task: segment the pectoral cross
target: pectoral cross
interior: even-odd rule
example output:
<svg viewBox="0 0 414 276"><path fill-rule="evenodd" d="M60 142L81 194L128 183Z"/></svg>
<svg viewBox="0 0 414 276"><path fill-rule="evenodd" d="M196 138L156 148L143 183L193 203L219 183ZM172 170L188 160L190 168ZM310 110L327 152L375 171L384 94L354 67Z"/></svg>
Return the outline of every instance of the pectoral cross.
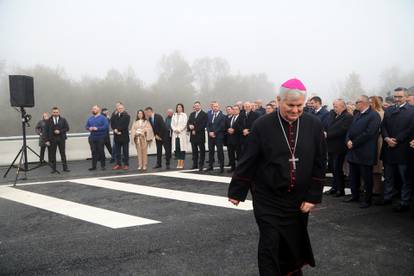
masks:
<svg viewBox="0 0 414 276"><path fill-rule="evenodd" d="M289 163L290 162L292 163L293 171L296 171L296 162L299 162L299 158L295 158L295 154L294 156L293 154L291 159L289 159Z"/></svg>

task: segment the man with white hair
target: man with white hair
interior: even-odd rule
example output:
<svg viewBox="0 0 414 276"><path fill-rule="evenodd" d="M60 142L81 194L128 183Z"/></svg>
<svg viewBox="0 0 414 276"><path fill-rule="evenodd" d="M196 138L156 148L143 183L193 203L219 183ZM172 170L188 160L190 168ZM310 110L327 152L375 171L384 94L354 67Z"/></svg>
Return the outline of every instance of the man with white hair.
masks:
<svg viewBox="0 0 414 276"><path fill-rule="evenodd" d="M276 112L262 116L256 121L251 130L246 150L239 163L233 175L228 192L229 201L236 205L245 200L250 189L252 193L254 212L260 235L258 253L259 275L302 275L301 268L306 264L315 266L314 259L307 230L308 215L317 203L321 203L326 160L326 147L322 124L319 119L312 115L303 112L306 96L306 87L297 79L291 79L282 84L279 95L280 107Z"/></svg>

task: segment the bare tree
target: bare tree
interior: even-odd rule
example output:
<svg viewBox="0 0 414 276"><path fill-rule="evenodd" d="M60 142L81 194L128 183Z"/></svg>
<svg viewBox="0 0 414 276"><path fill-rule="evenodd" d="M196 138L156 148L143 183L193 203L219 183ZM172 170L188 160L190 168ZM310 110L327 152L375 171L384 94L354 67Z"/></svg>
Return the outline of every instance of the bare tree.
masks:
<svg viewBox="0 0 414 276"><path fill-rule="evenodd" d="M353 72L348 75L343 85L343 86L338 87L341 89L340 94L341 97L348 101L350 101L354 100L359 96L363 94L364 94L364 89L363 89L361 84L360 77L357 73Z"/></svg>

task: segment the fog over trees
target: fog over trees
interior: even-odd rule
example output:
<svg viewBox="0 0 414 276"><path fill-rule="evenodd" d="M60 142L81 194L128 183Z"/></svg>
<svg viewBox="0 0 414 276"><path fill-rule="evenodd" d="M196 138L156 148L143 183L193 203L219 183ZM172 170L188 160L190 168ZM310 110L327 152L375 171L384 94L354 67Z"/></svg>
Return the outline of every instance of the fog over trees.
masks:
<svg viewBox="0 0 414 276"><path fill-rule="evenodd" d="M44 111L50 111L51 107L56 106L61 107L62 115L68 119L71 127L71 132L84 132L84 124L89 114L89 110L92 105L97 104L112 110L117 101L123 102L130 114L134 117L137 110L150 106L163 115L168 108L175 108L176 103L183 103L187 113L191 113L191 105L195 100L199 100L203 103L203 107L207 109L210 101L216 100L221 103L222 108L239 100L245 101L250 100L262 99L265 104L276 97L278 85L269 80L265 73L249 74L232 73L230 64L224 58L216 57L203 57L190 62L178 50L161 57L157 68L159 76L155 83L145 84L130 66L123 71L113 68L108 70L103 78L85 76L78 80L74 80L69 77L63 67L51 67L43 65L37 65L33 67L21 67L8 65L6 60L0 60L0 107L4 114L0 118L1 136L21 135L19 113L10 106L8 74L23 74L33 76L35 85L35 107L26 109L33 117L28 133L34 134L34 126ZM395 66L384 70L380 78L380 88L366 90L357 72L352 72L334 87L329 98L324 98L325 104L329 104L335 97L342 97L347 100L354 100L356 96L362 93L385 96L397 86L402 86L410 87L414 85L414 72L404 72Z"/></svg>

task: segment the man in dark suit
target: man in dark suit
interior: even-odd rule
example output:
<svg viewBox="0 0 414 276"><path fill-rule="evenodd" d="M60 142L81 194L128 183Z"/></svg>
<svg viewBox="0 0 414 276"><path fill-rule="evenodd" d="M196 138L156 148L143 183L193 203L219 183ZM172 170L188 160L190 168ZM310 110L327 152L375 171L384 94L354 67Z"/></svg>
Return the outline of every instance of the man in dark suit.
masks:
<svg viewBox="0 0 414 276"><path fill-rule="evenodd" d="M315 96L310 99L310 105L312 106L313 112L312 112L315 116L319 118L322 123L325 128L326 126L327 120L329 116L329 111L323 106L322 105L322 100L320 97L316 96Z"/></svg>
<svg viewBox="0 0 414 276"><path fill-rule="evenodd" d="M173 114L174 114L174 110L172 109L168 109L166 113L165 124L167 128L168 137L164 140L165 144L165 146L164 148L169 150L169 152L164 153L169 156L172 156L172 139L173 131L171 126Z"/></svg>
<svg viewBox="0 0 414 276"><path fill-rule="evenodd" d="M150 122L153 129L156 141L157 155L157 162L153 169L162 168L162 161L161 163L162 156L162 149L164 146L166 161L166 168L170 170L171 148L171 141L168 141L169 137L168 130L162 116L158 114L153 111L152 107L147 107L145 110L145 115Z"/></svg>
<svg viewBox="0 0 414 276"><path fill-rule="evenodd" d="M411 196L411 181L408 176L408 162L409 146L411 131L414 119L414 108L407 103L408 91L406 88L398 88L394 90L394 105L385 110L384 118L382 124L381 131L384 142L382 148L382 158L384 165L384 196L383 201L378 204L384 205L392 203L393 190L396 185L397 176L399 176L401 190L400 203L394 207L394 211L403 212L409 210L409 203Z"/></svg>
<svg viewBox="0 0 414 276"><path fill-rule="evenodd" d="M210 160L208 171L213 171L213 162L214 158L215 148L217 148L217 155L219 162L220 168L220 172L223 173L224 171L224 156L223 147L225 127L225 120L226 116L220 111L220 107L218 103L214 102L212 106L212 118L208 122L207 128L208 132L209 158L209 162Z"/></svg>
<svg viewBox="0 0 414 276"><path fill-rule="evenodd" d="M378 113L370 107L369 98L365 95L361 95L356 102L356 107L360 112L356 115L355 115L352 123L347 133L346 140L348 151L346 158L349 163L350 171L351 188L352 196L344 202L359 202L361 182L360 184L361 176L364 181L365 195L365 199L360 205L361 208L371 207L373 183L373 165L375 165L377 160L377 144L381 119Z"/></svg>
<svg viewBox="0 0 414 276"><path fill-rule="evenodd" d="M255 101L256 108L255 112L259 115L259 117L266 114L266 109L262 106L263 104L262 100L259 99Z"/></svg>
<svg viewBox="0 0 414 276"><path fill-rule="evenodd" d="M46 145L50 146L50 158L51 158L50 162L53 168L52 173L56 173L56 152L58 147L61 158L63 169L63 171L67 172L71 171L68 168L67 164L65 148L66 141L67 137L67 133L69 130L69 126L66 119L60 116L60 111L58 107L52 107L52 117L48 121L47 128L47 132Z"/></svg>
<svg viewBox="0 0 414 276"><path fill-rule="evenodd" d="M114 159L112 146L111 144L110 135L110 130L108 127L107 133L104 140L104 145L107 149L108 151L111 155L111 160ZM108 125L110 125L110 123L109 110L106 108L102 108L102 110L101 114L106 117L108 121Z"/></svg>
<svg viewBox="0 0 414 276"><path fill-rule="evenodd" d="M336 197L340 197L345 195L344 190L344 177L343 166L347 149L345 143L346 135L349 128L353 120L353 116L347 111L347 107L345 101L341 99L337 99L333 104L334 112L330 116L327 121L327 125L325 133L325 136L327 143L328 154L332 157L333 165L333 181L332 188L325 194L335 195Z"/></svg>
<svg viewBox="0 0 414 276"><path fill-rule="evenodd" d="M226 120L226 125L225 130L226 128L227 142L227 149L229 158L230 168L227 172L232 172L235 170L236 162L239 158L240 154L240 146L243 128L242 123L242 119L240 115L240 109L238 105L233 105L233 114L230 120Z"/></svg>
<svg viewBox="0 0 414 276"><path fill-rule="evenodd" d="M111 127L113 130L116 149L116 164L113 168L113 170L117 170L121 169L128 170L129 168L129 144L130 140L129 135L129 131L130 115L126 112L123 104L119 104L117 107L117 112L112 116L111 121ZM122 151L123 161L121 158L121 150ZM122 161L124 165L122 167Z"/></svg>
<svg viewBox="0 0 414 276"><path fill-rule="evenodd" d="M194 111L190 115L187 124L187 128L190 134L190 141L192 148L192 155L193 165L192 169L199 169L199 172L203 170L205 159L205 130L207 126L208 118L207 113L202 110L201 102L196 101L193 106Z"/></svg>
<svg viewBox="0 0 414 276"><path fill-rule="evenodd" d="M249 102L245 102L244 105L244 110L245 110L243 118L242 117L243 123L243 127L241 143L241 155L242 153L242 156L246 149L248 136L249 136L252 126L255 121L255 120L259 118L259 115L255 112L253 112L252 108L252 104Z"/></svg>

